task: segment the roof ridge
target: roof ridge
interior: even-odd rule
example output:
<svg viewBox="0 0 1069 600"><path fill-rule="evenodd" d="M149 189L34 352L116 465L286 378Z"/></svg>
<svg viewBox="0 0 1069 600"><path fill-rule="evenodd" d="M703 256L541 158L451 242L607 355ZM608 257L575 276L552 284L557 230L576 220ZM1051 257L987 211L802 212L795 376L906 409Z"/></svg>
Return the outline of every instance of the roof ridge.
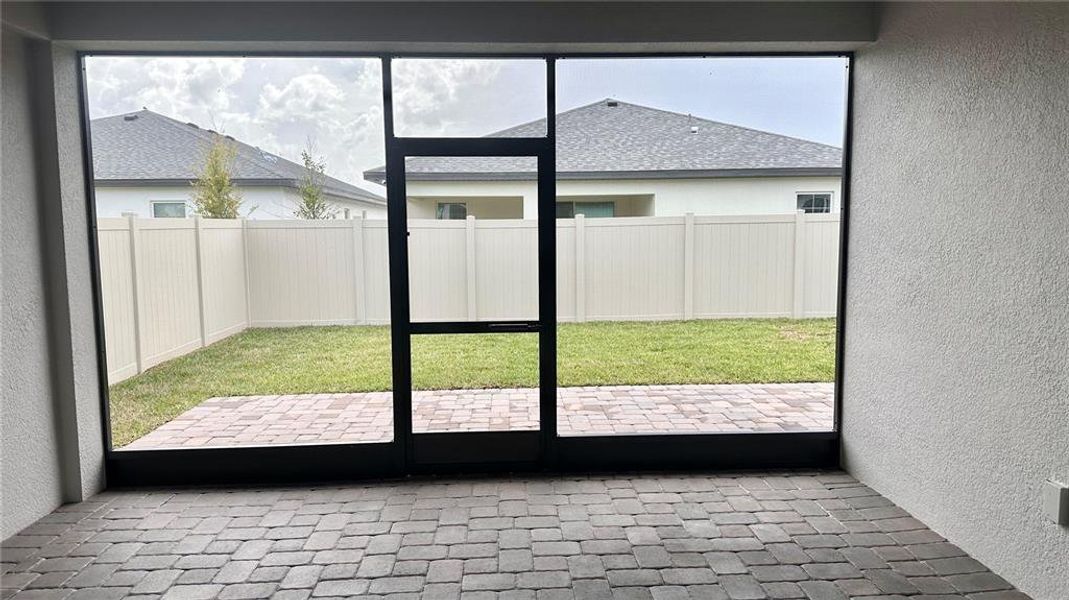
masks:
<svg viewBox="0 0 1069 600"><path fill-rule="evenodd" d="M489 137L493 136L532 125L540 122L547 121L547 117L542 117L503 129L483 135L482 137ZM555 113L556 117L583 109L588 108L613 100L612 98L605 98L600 100Z"/></svg>
<svg viewBox="0 0 1069 600"><path fill-rule="evenodd" d="M841 150L840 147L816 141L766 130L745 126L695 115L691 113L684 113L646 105L610 97L602 99L556 113L557 117L570 113L608 103L610 101L645 110L654 111L679 117L687 117L707 123L774 136L790 140L814 144L832 149ZM539 122L546 121L546 117L543 117L484 135L483 137L491 137L532 125Z"/></svg>
<svg viewBox="0 0 1069 600"><path fill-rule="evenodd" d="M609 98L603 101L612 100L619 103L635 107L677 116L693 118L698 120L723 126L730 127L802 142L810 143L838 150L842 149L836 146L816 141L784 134L712 119L695 115L691 113L683 113L621 100Z"/></svg>

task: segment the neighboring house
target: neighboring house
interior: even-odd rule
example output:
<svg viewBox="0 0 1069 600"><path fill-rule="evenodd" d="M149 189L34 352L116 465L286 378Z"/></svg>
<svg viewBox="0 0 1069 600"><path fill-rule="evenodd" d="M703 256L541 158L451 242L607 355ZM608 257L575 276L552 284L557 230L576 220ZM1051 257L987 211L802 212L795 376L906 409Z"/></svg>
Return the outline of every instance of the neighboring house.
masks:
<svg viewBox="0 0 1069 600"><path fill-rule="evenodd" d="M91 133L97 217L115 217L132 214L142 217L192 217L192 185L216 133L191 123L184 123L148 110L91 120ZM240 211L243 216L256 219L292 219L299 200L298 185L305 171L303 166L226 136L236 149L232 178L243 199ZM325 177L322 183L325 197L338 210L337 218L357 217L366 214L370 218L385 218L385 198L335 178Z"/></svg>
<svg viewBox="0 0 1069 600"><path fill-rule="evenodd" d="M839 211L842 152L838 147L608 99L557 114L557 218L567 218L579 213L593 217L759 214ZM532 218L536 213L535 159L531 158L487 157L417 157L406 160L406 186L409 218ZM494 133L487 137L543 136L547 126L543 119ZM364 173L367 181L385 182L382 167Z"/></svg>

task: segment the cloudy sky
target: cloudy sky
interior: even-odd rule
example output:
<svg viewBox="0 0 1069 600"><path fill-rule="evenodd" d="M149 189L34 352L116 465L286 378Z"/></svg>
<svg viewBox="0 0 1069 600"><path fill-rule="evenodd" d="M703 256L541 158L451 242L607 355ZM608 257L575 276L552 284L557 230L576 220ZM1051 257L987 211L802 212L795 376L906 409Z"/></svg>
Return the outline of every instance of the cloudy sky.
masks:
<svg viewBox="0 0 1069 600"><path fill-rule="evenodd" d="M240 140L296 161L302 149L310 145L326 162L328 174L381 193L382 188L363 181L361 172L383 162L381 67L378 59L344 58L137 57L87 57L87 85L92 118L130 112L144 107L168 116L227 133ZM557 63L558 110L566 110L608 97L841 146L843 132L845 60L836 58L687 58L683 59L568 59ZM536 60L399 60L394 62L395 121L398 135L481 135L544 116L544 63Z"/></svg>

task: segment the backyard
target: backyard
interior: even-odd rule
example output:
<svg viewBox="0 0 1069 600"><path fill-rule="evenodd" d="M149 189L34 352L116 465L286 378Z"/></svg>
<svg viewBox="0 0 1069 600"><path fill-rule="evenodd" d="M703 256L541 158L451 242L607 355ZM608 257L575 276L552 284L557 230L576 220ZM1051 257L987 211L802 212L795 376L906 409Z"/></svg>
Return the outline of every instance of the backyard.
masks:
<svg viewBox="0 0 1069 600"><path fill-rule="evenodd" d="M385 326L335 326L327 327L253 328L158 366L110 387L110 409L114 446L125 446L202 402L213 397L387 391L391 389L390 329ZM725 320L565 323L558 327L558 386L828 382L834 379L835 319L741 319ZM487 334L483 335L431 335L412 338L413 388L427 390L538 387L536 334Z"/></svg>

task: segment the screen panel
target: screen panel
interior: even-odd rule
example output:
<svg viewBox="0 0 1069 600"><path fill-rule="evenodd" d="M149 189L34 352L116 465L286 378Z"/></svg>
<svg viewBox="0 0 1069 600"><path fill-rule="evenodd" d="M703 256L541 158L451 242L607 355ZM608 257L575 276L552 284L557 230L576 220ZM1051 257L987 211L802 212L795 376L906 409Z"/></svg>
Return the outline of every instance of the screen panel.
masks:
<svg viewBox="0 0 1069 600"><path fill-rule="evenodd" d="M496 58L492 59L449 58L398 58L391 62L396 135L404 137L546 137L546 61L542 59Z"/></svg>
<svg viewBox="0 0 1069 600"><path fill-rule="evenodd" d="M441 334L412 336L412 413L414 434L529 431L539 430L539 346L537 333L512 333L486 334Z"/></svg>
<svg viewBox="0 0 1069 600"><path fill-rule="evenodd" d="M427 157L410 157L405 162L408 223L410 309L412 322L435 322L538 320L538 211L537 159L533 157ZM490 194L484 189L487 176L498 180Z"/></svg>
<svg viewBox="0 0 1069 600"><path fill-rule="evenodd" d="M557 174L558 435L565 436L617 436L659 434L824 432L834 430L835 345L846 59L835 57L561 59L557 64Z"/></svg>
<svg viewBox="0 0 1069 600"><path fill-rule="evenodd" d="M363 176L385 163L381 60L376 58L308 58L110 55L85 57L85 83L95 183L94 191L110 417L109 428L114 449L139 450L385 442L394 439L386 204L382 185Z"/></svg>

